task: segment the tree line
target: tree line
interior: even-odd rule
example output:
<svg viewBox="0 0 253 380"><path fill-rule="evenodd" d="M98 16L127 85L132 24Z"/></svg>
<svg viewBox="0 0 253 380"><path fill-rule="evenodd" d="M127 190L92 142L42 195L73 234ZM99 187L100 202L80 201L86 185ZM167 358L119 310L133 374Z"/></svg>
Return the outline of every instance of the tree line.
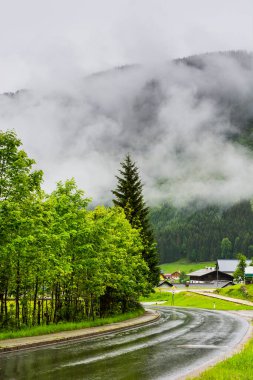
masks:
<svg viewBox="0 0 253 380"><path fill-rule="evenodd" d="M140 295L148 294L158 279L158 270L155 263L153 270L155 274L151 275L151 255L158 261L153 240L147 243L148 225L142 228L142 222L146 219L147 209L142 220L137 216L133 224L128 217L132 212L129 206L127 215L123 207L97 207L91 210L87 208L91 200L85 196L83 191L77 188L74 179L58 183L55 190L50 194L45 194L41 187L43 176L42 171L33 169L35 163L21 148L21 143L14 131L0 132L0 328L18 328L26 326L90 319L116 313L121 313L136 307ZM144 199L140 196L141 208L145 209Z"/></svg>

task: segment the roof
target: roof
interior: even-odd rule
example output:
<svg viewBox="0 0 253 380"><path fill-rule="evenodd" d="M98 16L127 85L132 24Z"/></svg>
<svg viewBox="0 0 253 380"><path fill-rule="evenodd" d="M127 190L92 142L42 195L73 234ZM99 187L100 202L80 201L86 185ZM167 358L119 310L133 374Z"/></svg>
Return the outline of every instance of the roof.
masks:
<svg viewBox="0 0 253 380"><path fill-rule="evenodd" d="M172 287L174 285L172 284L167 280L163 280L165 281L160 281L158 285L158 287L164 286L165 285L169 287Z"/></svg>
<svg viewBox="0 0 253 380"><path fill-rule="evenodd" d="M249 275L247 276L253 276L253 266L249 266L245 268L245 276Z"/></svg>
<svg viewBox="0 0 253 380"><path fill-rule="evenodd" d="M205 269L202 269L192 272L186 275L192 276L196 276L200 277L209 273L211 273L217 270L213 269L209 269L203 268Z"/></svg>
<svg viewBox="0 0 253 380"><path fill-rule="evenodd" d="M238 265L239 261L240 260L234 259L230 259L224 260L226 259L220 260L221 259L217 260L218 266L219 271L227 273L231 273L235 272L236 269ZM246 262L248 266L251 262L251 260L248 260Z"/></svg>

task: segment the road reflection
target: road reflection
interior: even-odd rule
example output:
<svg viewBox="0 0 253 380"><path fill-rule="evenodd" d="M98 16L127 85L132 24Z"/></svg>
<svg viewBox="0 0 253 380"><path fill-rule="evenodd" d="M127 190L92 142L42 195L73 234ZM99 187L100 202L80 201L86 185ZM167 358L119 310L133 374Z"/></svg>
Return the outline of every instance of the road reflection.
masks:
<svg viewBox="0 0 253 380"><path fill-rule="evenodd" d="M116 333L112 335L65 343L32 350L23 351L15 353L4 354L0 355L0 378L6 380L68 380L72 379L79 380L107 380L174 379L183 375L212 359L221 355L238 343L246 332L249 324L235 316L224 313L198 309L191 309L160 307L161 319L150 326L141 327L128 331Z"/></svg>

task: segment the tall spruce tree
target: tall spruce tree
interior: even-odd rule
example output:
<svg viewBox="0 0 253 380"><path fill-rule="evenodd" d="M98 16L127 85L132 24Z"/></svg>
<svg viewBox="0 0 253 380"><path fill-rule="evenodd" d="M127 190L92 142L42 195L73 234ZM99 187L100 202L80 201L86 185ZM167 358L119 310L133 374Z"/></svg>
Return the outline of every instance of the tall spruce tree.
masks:
<svg viewBox="0 0 253 380"><path fill-rule="evenodd" d="M143 251L142 253L143 257L147 263L150 270L149 281L154 286L158 284L160 271L158 265L159 260L153 233L149 220L149 209L146 205L143 198L142 191L143 186L139 175L137 166L132 160L129 154L127 154L124 160L121 164L121 169L119 170L120 176L116 176L118 183L116 189L112 191L115 197L113 201L114 205L123 208L127 218L133 227L140 230L143 246Z"/></svg>

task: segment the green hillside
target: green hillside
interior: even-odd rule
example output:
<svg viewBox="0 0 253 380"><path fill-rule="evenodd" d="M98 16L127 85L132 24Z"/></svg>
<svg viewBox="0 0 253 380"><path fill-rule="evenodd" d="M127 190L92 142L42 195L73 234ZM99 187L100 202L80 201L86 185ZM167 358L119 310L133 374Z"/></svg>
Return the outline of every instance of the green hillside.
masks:
<svg viewBox="0 0 253 380"><path fill-rule="evenodd" d="M231 206L225 207L214 205L207 205L200 207L196 204L192 204L180 209L173 206L167 203L152 209L150 213L150 219L154 229L159 251L161 264L166 263L173 262L185 257L191 262L197 262L214 261L218 258L230 259L235 258L238 253L243 253L249 258L253 257L253 213L250 201L245 200ZM226 239L224 243L222 239Z"/></svg>
<svg viewBox="0 0 253 380"><path fill-rule="evenodd" d="M160 265L161 270L165 273L172 273L176 271L179 271L187 273L193 272L193 271L207 267L212 267L216 266L214 261L194 263L193 262L189 262L188 260L183 258L175 262Z"/></svg>

